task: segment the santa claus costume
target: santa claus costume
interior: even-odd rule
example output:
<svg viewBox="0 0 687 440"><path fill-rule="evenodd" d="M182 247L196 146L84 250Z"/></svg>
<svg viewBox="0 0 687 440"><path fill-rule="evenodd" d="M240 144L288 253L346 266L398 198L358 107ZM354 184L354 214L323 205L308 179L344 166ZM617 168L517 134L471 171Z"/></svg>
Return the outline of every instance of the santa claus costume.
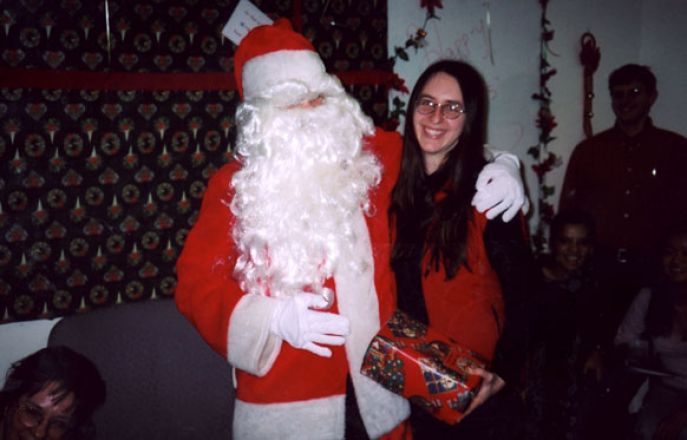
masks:
<svg viewBox="0 0 687 440"><path fill-rule="evenodd" d="M406 435L401 428L410 411L407 401L360 374L361 359L371 339L396 308L394 277L389 267L390 243L387 213L390 191L398 172L400 140L399 134L377 131L335 77L327 74L323 64L308 40L291 30L287 23L279 21L273 25L256 27L243 39L235 55L235 77L243 100L237 111L237 160L223 167L210 180L197 222L190 232L177 265L179 283L175 294L178 308L198 330L205 340L236 369L236 396L233 434L238 438L263 438L333 439L345 437L345 403L347 377L351 379L366 432L371 438ZM331 298L331 307L321 313L341 314L351 324L343 346L328 345L330 358L293 346L271 331L278 304L304 292Z"/></svg>

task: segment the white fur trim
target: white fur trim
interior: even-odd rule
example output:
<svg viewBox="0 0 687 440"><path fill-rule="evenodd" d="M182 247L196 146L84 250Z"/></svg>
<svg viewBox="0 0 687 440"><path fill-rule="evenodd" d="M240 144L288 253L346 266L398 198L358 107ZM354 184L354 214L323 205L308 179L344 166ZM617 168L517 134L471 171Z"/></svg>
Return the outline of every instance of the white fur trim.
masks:
<svg viewBox="0 0 687 440"><path fill-rule="evenodd" d="M272 52L250 59L243 67L242 78L244 99L248 100L262 96L262 92L270 89L285 82L295 82L302 83L310 91L316 91L318 86L327 76L325 67L317 53L307 50L282 50L280 51Z"/></svg>
<svg viewBox="0 0 687 440"><path fill-rule="evenodd" d="M273 439L287 440L291 439L336 440L344 438L345 422L344 416L345 404L345 396L330 397L297 402L266 404L253 404L236 399L233 423L233 437L240 440L247 439L254 439L258 440Z"/></svg>
<svg viewBox="0 0 687 440"><path fill-rule="evenodd" d="M362 211L359 211L352 221L356 240L350 255L342 255L340 259L341 263L335 273L338 306L341 314L349 318L351 325L351 333L347 338L345 346L352 380L360 412L367 431L371 438L376 438L390 431L409 416L410 408L406 399L387 390L380 385L360 373L363 357L370 342L380 328L379 307L374 281L374 263L369 233ZM362 263L362 273L353 269L348 262L355 261Z"/></svg>
<svg viewBox="0 0 687 440"><path fill-rule="evenodd" d="M280 351L282 341L269 332L270 323L277 303L275 299L258 295L246 294L239 301L231 315L229 325L227 359L234 367L258 376L263 376L271 369Z"/></svg>

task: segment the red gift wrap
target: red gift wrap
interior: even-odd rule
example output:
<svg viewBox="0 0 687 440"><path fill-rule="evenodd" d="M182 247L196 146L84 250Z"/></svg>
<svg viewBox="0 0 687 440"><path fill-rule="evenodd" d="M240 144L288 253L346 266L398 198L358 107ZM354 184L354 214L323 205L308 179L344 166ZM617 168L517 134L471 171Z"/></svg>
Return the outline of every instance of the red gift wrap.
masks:
<svg viewBox="0 0 687 440"><path fill-rule="evenodd" d="M397 310L392 317L380 330L371 342L364 357L361 372L391 391L407 398L410 402L423 408L439 419L449 424L455 424L460 420L481 385L482 377L466 372L469 367L486 368L486 362L481 356L456 342Z"/></svg>

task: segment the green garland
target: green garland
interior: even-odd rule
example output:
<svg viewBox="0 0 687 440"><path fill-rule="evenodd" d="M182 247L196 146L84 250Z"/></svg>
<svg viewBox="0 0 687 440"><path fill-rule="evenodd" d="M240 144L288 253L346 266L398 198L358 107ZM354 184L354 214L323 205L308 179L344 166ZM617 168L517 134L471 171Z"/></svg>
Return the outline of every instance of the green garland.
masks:
<svg viewBox="0 0 687 440"><path fill-rule="evenodd" d="M429 20L434 19L440 19L435 13L435 8L443 8L441 0L421 0L420 7L427 9L425 20L422 26L412 35L408 37L403 46L395 46L393 56L389 57L390 68L393 69L397 59L404 61L409 61L408 49L412 48L416 51L425 46L428 33L426 29ZM392 107L387 120L384 124L384 128L388 130L395 130L398 126L400 121L400 117L405 115L406 102L396 95L392 102ZM402 79L399 76L392 87L402 93L410 93Z"/></svg>
<svg viewBox="0 0 687 440"><path fill-rule="evenodd" d="M541 27L540 52L540 69L539 92L533 94L532 98L538 101L540 105L536 121L536 125L540 131L538 144L528 148L528 154L534 158L535 163L531 166L537 178L538 188L537 212L538 216L536 228L533 237L533 244L536 251L541 253L546 247L546 232L554 213L554 207L550 200L555 193L555 187L547 184L546 178L548 173L562 163L560 157L549 150L548 144L556 138L551 135L557 124L550 107L552 100L548 82L552 76L556 74L556 70L552 67L548 61L549 54L555 55L549 47L549 42L553 39L554 33L546 14L549 0L539 0L542 10L540 23Z"/></svg>

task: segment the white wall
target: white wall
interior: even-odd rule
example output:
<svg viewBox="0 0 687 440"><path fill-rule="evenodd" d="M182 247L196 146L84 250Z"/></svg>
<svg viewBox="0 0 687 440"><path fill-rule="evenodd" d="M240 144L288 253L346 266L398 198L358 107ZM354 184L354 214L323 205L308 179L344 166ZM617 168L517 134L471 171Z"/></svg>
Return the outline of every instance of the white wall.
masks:
<svg viewBox="0 0 687 440"><path fill-rule="evenodd" d="M553 102L551 107L558 124L552 134L557 138L548 147L563 159L564 164L548 175L548 182L560 190L567 160L574 146L583 139L582 120L582 67L579 61L580 37L588 31L594 34L601 51L600 65L594 77L595 89L593 129L598 132L611 126L614 120L607 89L607 78L611 71L623 64L631 62L650 65L658 78L659 98L651 113L656 125L687 135L686 117L687 109L687 84L684 73L687 69L687 51L683 48L687 39L687 0L549 0L548 17L555 34L550 46L557 56L549 56L549 61L558 72L549 82ZM427 65L441 57L457 57L473 63L483 73L492 93L489 123L489 144L516 152L526 165L528 185L533 200L537 198L535 180L530 168L532 161L525 151L537 142L538 131L534 123L538 106L530 97L538 88L539 27L540 7L538 0L450 0L443 2L444 8L435 10L440 19L430 21L427 46L416 53L410 50L410 62L397 61L395 70L406 82L410 90L421 72ZM389 50L402 43L424 22L425 12L416 1L389 1ZM487 6L490 10L494 63L489 60L484 27ZM557 205L558 191L552 201Z"/></svg>
<svg viewBox="0 0 687 440"><path fill-rule="evenodd" d="M657 125L677 132L687 136L687 58L687 50L684 46L687 42L687 0L644 0L642 7L642 18L641 37L639 57L641 62L652 66L658 78L659 97L652 111L652 115Z"/></svg>
<svg viewBox="0 0 687 440"><path fill-rule="evenodd" d="M410 90L423 70L434 61L444 58L457 58L470 62L482 73L489 89L490 101L490 119L488 127L488 142L495 147L515 152L521 157L525 157L527 149L536 143L538 134L533 128L538 106L530 97L538 88L539 9L537 1L510 1L488 2L473 0L451 0L443 2L444 8L435 10L440 20L429 20L427 28L427 45L418 51L408 50L410 61L396 60L395 70L405 81ZM425 10L419 7L419 2L404 2L388 1L389 23L389 50L392 54L395 46L401 46L425 21ZM409 95L398 95L406 102ZM490 27L487 23L487 10L489 14Z"/></svg>
<svg viewBox="0 0 687 440"><path fill-rule="evenodd" d="M595 134L613 125L615 118L611 109L607 83L608 76L616 68L629 62L640 62L639 57L641 18L641 0L596 0L560 1L554 0L549 2L549 18L556 32L550 48L560 56L551 58L551 62L559 71L550 81L553 97L552 110L556 117L558 124L553 134L557 138L550 145L550 149L563 158L563 165L555 169L550 175L550 183L555 184L557 190L555 195L556 205L559 196L567 161L575 145L584 139L583 123L583 67L579 61L580 39L585 32L590 32L594 35L601 54L599 66L594 76L594 92L592 128Z"/></svg>
<svg viewBox="0 0 687 440"><path fill-rule="evenodd" d="M60 318L51 320L39 320L4 324L0 326L0 387L4 384L6 371L12 363L46 346L49 333L52 328L59 320Z"/></svg>

